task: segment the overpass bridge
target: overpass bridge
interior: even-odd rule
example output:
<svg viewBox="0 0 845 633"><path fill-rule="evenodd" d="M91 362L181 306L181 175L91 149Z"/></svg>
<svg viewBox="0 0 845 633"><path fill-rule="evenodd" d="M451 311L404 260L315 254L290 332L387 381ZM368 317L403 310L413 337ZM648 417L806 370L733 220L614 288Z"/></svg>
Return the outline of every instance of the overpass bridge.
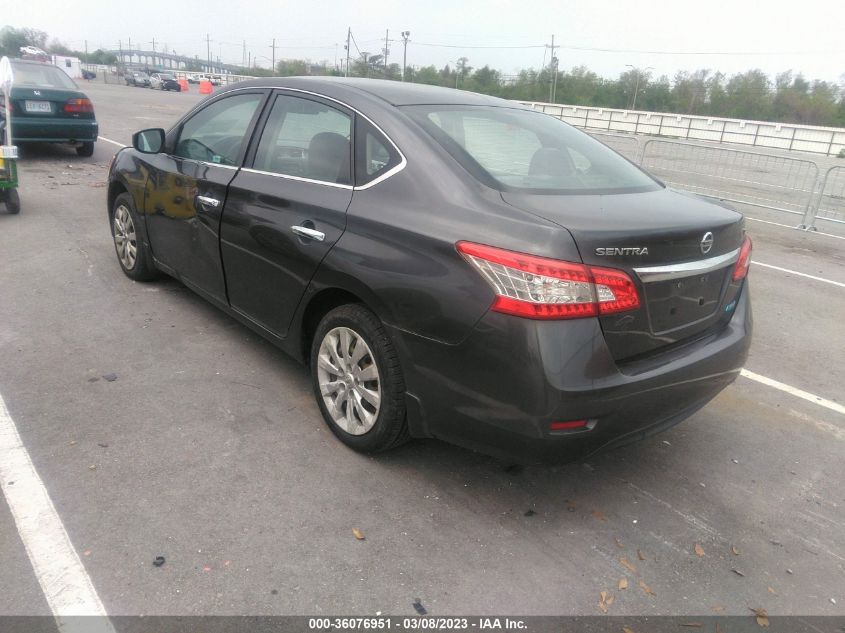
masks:
<svg viewBox="0 0 845 633"><path fill-rule="evenodd" d="M228 73L237 73L242 68L232 64L227 64L212 60L202 59L197 56L192 57L161 52L136 49L113 49L106 52L116 56L119 64L137 65L176 70L185 70L189 68L194 68L202 72L219 74Z"/></svg>

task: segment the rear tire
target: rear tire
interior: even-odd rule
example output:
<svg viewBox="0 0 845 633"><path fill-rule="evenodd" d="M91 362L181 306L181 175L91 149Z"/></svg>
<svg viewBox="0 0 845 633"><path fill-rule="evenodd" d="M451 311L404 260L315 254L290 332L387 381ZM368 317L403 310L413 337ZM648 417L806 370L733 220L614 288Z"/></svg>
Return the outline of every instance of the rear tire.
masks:
<svg viewBox="0 0 845 633"><path fill-rule="evenodd" d="M404 380L397 353L383 324L373 312L359 304L347 304L334 309L324 316L317 328L312 343L310 357L313 389L319 407L326 423L339 440L356 451L367 453L377 453L397 447L410 439L406 417Z"/></svg>
<svg viewBox="0 0 845 633"><path fill-rule="evenodd" d="M131 195L127 193L121 193L115 200L110 215L110 226L116 252L120 266L126 276L136 281L147 281L154 280L162 275L154 265L152 255L148 247L140 238L137 227L140 226L138 214L136 213Z"/></svg>
<svg viewBox="0 0 845 633"><path fill-rule="evenodd" d="M77 154L81 157L89 157L93 156L95 144L94 142L85 142L81 145L76 147Z"/></svg>
<svg viewBox="0 0 845 633"><path fill-rule="evenodd" d="M21 208L20 198L17 189L10 189L6 191L5 203L7 210L9 214L17 214L20 212Z"/></svg>

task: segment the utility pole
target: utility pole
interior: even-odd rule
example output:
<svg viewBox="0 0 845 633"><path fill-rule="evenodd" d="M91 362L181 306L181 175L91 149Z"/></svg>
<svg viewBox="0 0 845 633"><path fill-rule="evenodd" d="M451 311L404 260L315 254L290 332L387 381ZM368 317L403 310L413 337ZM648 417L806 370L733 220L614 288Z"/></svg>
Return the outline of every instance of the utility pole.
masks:
<svg viewBox="0 0 845 633"><path fill-rule="evenodd" d="M551 43L550 50L551 48L550 70L553 75L550 81L550 92L549 101L554 103L556 89L557 71L557 59L555 55L555 48L560 48L555 46L554 41L554 34L551 35Z"/></svg>
<svg viewBox="0 0 845 633"><path fill-rule="evenodd" d="M388 49L389 43L389 30L386 30L384 51L384 59L383 57L384 65L384 76L386 80L388 77L388 61L389 47Z"/></svg>
<svg viewBox="0 0 845 633"><path fill-rule="evenodd" d="M207 32L206 38L207 42L207 66L206 70L207 72L211 72L211 65L210 42L210 36Z"/></svg>
<svg viewBox="0 0 845 633"><path fill-rule="evenodd" d="M346 54L346 68L345 77L349 77L350 50L351 30L349 26L347 35Z"/></svg>
<svg viewBox="0 0 845 633"><path fill-rule="evenodd" d="M277 39L273 38L272 47L271 45L272 51L272 72L275 76L276 73L275 60L276 44L276 40Z"/></svg>
<svg viewBox="0 0 845 633"><path fill-rule="evenodd" d="M85 62L87 66L89 62L88 57L88 43L86 38L85 43Z"/></svg>
<svg viewBox="0 0 845 633"><path fill-rule="evenodd" d="M407 56L407 48L410 36L410 31L402 31L401 35L403 40L403 54L402 77L402 81L405 81L406 66Z"/></svg>
<svg viewBox="0 0 845 633"><path fill-rule="evenodd" d="M247 57L246 44L244 39L243 41L243 46L242 63L242 67L247 67Z"/></svg>

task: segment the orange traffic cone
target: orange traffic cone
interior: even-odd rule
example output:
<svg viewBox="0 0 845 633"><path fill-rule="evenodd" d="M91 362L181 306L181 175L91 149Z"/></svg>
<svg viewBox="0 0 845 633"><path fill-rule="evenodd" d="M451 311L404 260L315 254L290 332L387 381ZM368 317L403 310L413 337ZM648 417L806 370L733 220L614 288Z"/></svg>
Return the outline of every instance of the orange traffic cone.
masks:
<svg viewBox="0 0 845 633"><path fill-rule="evenodd" d="M201 81L199 84L199 94L211 94L213 90L212 82L208 81Z"/></svg>
<svg viewBox="0 0 845 633"><path fill-rule="evenodd" d="M178 82L180 87L180 91L184 92L188 92L189 88L188 83L186 79L179 79Z"/></svg>

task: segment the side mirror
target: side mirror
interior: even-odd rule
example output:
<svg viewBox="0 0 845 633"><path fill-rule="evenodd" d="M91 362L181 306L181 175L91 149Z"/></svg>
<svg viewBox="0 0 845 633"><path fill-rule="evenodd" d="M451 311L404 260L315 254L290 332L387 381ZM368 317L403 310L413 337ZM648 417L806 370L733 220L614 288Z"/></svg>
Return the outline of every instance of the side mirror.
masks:
<svg viewBox="0 0 845 633"><path fill-rule="evenodd" d="M152 154L160 153L163 149L165 144L165 131L160 128L153 128L136 132L132 138L132 144L133 148L143 153Z"/></svg>

